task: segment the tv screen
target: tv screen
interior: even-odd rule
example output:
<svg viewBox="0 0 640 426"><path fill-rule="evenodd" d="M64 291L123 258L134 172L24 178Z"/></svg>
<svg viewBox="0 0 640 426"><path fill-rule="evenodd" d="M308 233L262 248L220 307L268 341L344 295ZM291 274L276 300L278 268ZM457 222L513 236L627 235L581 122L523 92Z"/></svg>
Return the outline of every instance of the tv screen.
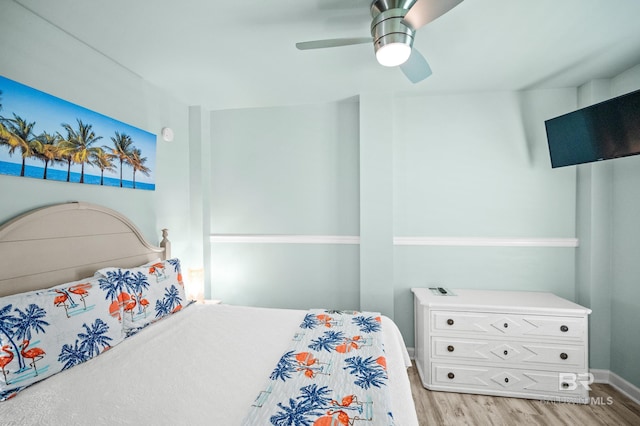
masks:
<svg viewBox="0 0 640 426"><path fill-rule="evenodd" d="M640 90L615 98L545 121L546 130L552 168L592 162L640 154Z"/></svg>

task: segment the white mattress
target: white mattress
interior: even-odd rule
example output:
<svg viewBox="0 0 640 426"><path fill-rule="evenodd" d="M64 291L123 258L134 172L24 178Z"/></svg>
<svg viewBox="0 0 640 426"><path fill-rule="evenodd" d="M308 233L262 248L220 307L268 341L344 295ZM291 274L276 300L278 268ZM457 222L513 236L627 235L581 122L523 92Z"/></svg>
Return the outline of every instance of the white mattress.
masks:
<svg viewBox="0 0 640 426"><path fill-rule="evenodd" d="M156 425L238 425L262 388L304 316L306 311L244 307L224 305L192 305L183 311L154 324L94 359L49 378L22 391L15 397L0 404L0 425L43 425L56 424L79 425L133 424ZM398 426L418 426L406 369L411 363L398 327L388 318L383 317L383 330L394 417Z"/></svg>

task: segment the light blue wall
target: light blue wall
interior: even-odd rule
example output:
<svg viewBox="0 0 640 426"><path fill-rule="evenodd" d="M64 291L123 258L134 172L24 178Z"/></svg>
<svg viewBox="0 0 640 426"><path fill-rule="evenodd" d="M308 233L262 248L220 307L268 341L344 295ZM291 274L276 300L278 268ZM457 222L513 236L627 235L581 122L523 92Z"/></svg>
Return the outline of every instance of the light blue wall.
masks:
<svg viewBox="0 0 640 426"><path fill-rule="evenodd" d="M575 228L575 169L550 170L544 120L574 108L575 89L515 93L492 93L445 95L404 98L397 100L395 120L396 135L394 152L396 181L395 236L530 237L574 237Z"/></svg>
<svg viewBox="0 0 640 426"><path fill-rule="evenodd" d="M575 170L570 168L551 170L543 120L559 115L575 108L575 89L464 94L401 98L396 101L394 153L395 187L395 237L536 238L575 238ZM413 346L413 315L411 287L438 285L454 288L468 288L549 291L573 300L575 281L575 248L397 246L395 250L395 319L403 331L407 345Z"/></svg>
<svg viewBox="0 0 640 426"><path fill-rule="evenodd" d="M174 253L186 253L188 245L188 222L183 219L189 204L189 165L188 111L186 107L127 70L39 18L13 2L3 1L0 7L0 75L129 124L157 134L162 127L169 126L174 129L177 138L171 144L158 140L157 149L156 191L145 191L46 181L0 175L0 223L31 209L60 202L83 201L103 205L118 211L132 219L150 242L158 244L161 228L169 228L173 243Z"/></svg>
<svg viewBox="0 0 640 426"><path fill-rule="evenodd" d="M211 287L210 274L203 273L211 269L211 246L209 242L210 228L210 213L211 163L211 136L210 113L199 106L190 106L189 111L189 121L190 155L189 162L190 194L189 219L190 227L189 242L190 250L193 254L190 267L196 270L202 270L202 282L191 283L191 290L198 299L204 298L211 299ZM187 268L187 277L189 277L189 272Z"/></svg>
<svg viewBox="0 0 640 426"><path fill-rule="evenodd" d="M359 164L358 155L359 109L356 100L328 104L220 111L211 113L211 230L212 234L267 235L330 235L359 236ZM359 245L226 244L213 243L211 249L211 296L230 303L293 308L328 307L343 309L357 309L359 305Z"/></svg>
<svg viewBox="0 0 640 426"><path fill-rule="evenodd" d="M394 98L388 94L365 94L360 97L360 216L361 220L360 227L360 310L379 312L394 319L394 299L393 284L394 278L393 223L393 172L393 130Z"/></svg>
<svg viewBox="0 0 640 426"><path fill-rule="evenodd" d="M211 294L214 299L221 299L224 303L254 306L303 309L320 308L354 310L359 309L359 250L357 245L273 244L226 243L212 245L211 253L212 265L212 284Z"/></svg>
<svg viewBox="0 0 640 426"><path fill-rule="evenodd" d="M635 385L640 387L640 369L634 357L640 350L640 329L636 325L640 320L640 295L638 281L640 274L637 260L640 253L640 228L636 223L640 207L640 198L637 188L640 177L640 158L637 156L578 166L577 232L581 242L577 255L577 281L578 301L593 310L590 320L590 368L609 370ZM593 80L579 88L579 106L583 107L640 89L640 64L612 79Z"/></svg>
<svg viewBox="0 0 640 426"><path fill-rule="evenodd" d="M358 193L358 103L352 100L342 102L316 105L214 111L211 116L212 156L211 186L212 196L211 228L213 233L228 234L291 234L358 235L359 226Z"/></svg>
<svg viewBox="0 0 640 426"><path fill-rule="evenodd" d="M609 370L636 386L640 386L640 369L635 356L640 350L640 295L638 257L640 253L640 229L637 225L637 219L640 213L640 193L637 186L640 181L640 157L636 156L577 166L577 233L581 243L577 253L576 284L578 302L593 309L590 318L590 368ZM640 89L640 64L612 79L593 80L579 88L579 106L583 107Z"/></svg>
<svg viewBox="0 0 640 426"><path fill-rule="evenodd" d="M634 157L616 160L613 173L613 248L611 252L612 276L604 291L611 299L611 319L610 323L611 357L610 370L640 388L640 366L638 362L640 350L640 227L637 222L640 217L640 158ZM636 87L640 88L640 78Z"/></svg>
<svg viewBox="0 0 640 426"><path fill-rule="evenodd" d="M640 263L640 227L637 222L640 217L640 157L636 156L612 161L613 167L612 222L612 286L608 285L606 289L611 299L611 371L640 388L640 365L637 361L637 356L640 352ZM640 90L640 65L638 65L613 79L611 83L611 95L616 96L636 90Z"/></svg>
<svg viewBox="0 0 640 426"><path fill-rule="evenodd" d="M590 349L590 368L610 369L611 333L611 300L609 294L611 275L611 228L612 202L612 160L598 163L579 165L575 167L577 171L577 233L580 239L580 246L577 251L576 276L577 302L592 309L590 320L589 337L591 342ZM594 80L578 88L578 107L584 107L608 99L610 95L610 85L608 80Z"/></svg>

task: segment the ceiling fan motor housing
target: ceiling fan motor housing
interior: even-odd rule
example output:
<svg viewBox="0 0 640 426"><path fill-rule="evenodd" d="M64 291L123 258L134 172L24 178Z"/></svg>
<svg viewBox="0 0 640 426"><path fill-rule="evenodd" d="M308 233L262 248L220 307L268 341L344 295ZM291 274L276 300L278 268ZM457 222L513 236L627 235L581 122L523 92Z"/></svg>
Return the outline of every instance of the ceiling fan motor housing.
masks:
<svg viewBox="0 0 640 426"><path fill-rule="evenodd" d="M398 8L408 10L418 1L416 0L373 0L370 7L372 17L376 18L375 17L379 14L385 11Z"/></svg>
<svg viewBox="0 0 640 426"><path fill-rule="evenodd" d="M391 43L399 43L404 44L411 48L413 44L415 31L408 23L404 21L404 17L416 0L403 1L401 0L374 0L371 6L371 12L373 19L371 26L371 32L374 42L374 51L377 53L380 48Z"/></svg>

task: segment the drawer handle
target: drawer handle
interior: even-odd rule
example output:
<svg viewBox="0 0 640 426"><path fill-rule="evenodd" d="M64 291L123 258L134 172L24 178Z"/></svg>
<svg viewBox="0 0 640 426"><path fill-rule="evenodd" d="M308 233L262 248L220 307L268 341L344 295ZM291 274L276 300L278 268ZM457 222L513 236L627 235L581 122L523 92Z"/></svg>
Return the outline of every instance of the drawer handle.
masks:
<svg viewBox="0 0 640 426"><path fill-rule="evenodd" d="M508 355L508 350L504 350L504 352L503 352L505 356Z"/></svg>
<svg viewBox="0 0 640 426"><path fill-rule="evenodd" d="M561 331L563 332L567 332L569 329L566 325L562 325L560 328Z"/></svg>
<svg viewBox="0 0 640 426"><path fill-rule="evenodd" d="M565 353L562 353L561 352L560 357L562 360L566 360L568 357L569 356Z"/></svg>
<svg viewBox="0 0 640 426"><path fill-rule="evenodd" d="M564 388L565 389L569 387L569 384L565 382L564 381L561 385L563 389Z"/></svg>
<svg viewBox="0 0 640 426"><path fill-rule="evenodd" d="M508 377L507 379L506 377L504 380L505 383L508 383L509 381Z"/></svg>
<svg viewBox="0 0 640 426"><path fill-rule="evenodd" d="M452 319L447 319L447 324L451 326L452 325L454 324L454 320Z"/></svg>
<svg viewBox="0 0 640 426"><path fill-rule="evenodd" d="M455 375L453 374L455 373L449 372L447 376L450 379L454 379Z"/></svg>
<svg viewBox="0 0 640 426"><path fill-rule="evenodd" d="M447 348L448 352L453 352L454 350L454 346L450 345Z"/></svg>
<svg viewBox="0 0 640 426"><path fill-rule="evenodd" d="M508 323L504 323L503 327L504 325L504 328L508 328Z"/></svg>

